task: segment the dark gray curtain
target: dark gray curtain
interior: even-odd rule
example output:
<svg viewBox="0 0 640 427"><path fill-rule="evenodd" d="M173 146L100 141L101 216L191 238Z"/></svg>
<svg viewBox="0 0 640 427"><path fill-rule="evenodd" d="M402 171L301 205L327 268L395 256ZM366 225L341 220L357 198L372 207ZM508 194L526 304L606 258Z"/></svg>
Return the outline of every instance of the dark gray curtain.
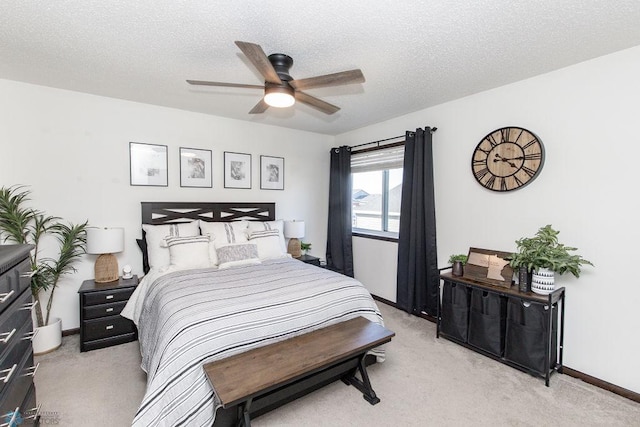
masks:
<svg viewBox="0 0 640 427"><path fill-rule="evenodd" d="M329 203L327 246L326 253L327 267L342 274L353 277L352 228L352 192L351 169L351 152L349 146L344 146L331 149Z"/></svg>
<svg viewBox="0 0 640 427"><path fill-rule="evenodd" d="M439 273L437 263L436 229L434 195L432 142L431 127L406 133L401 209L398 248L397 291L397 306L410 313L417 314L424 312L433 316L437 315Z"/></svg>

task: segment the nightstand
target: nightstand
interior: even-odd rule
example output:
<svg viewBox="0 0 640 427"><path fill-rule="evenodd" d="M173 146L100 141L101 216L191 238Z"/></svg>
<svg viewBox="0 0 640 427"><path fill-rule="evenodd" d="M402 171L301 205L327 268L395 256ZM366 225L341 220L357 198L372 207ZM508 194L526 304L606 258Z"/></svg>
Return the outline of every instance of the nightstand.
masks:
<svg viewBox="0 0 640 427"><path fill-rule="evenodd" d="M305 254L298 258L295 259L297 259L308 264L311 264L320 267L320 259L316 257L309 255Z"/></svg>
<svg viewBox="0 0 640 427"><path fill-rule="evenodd" d="M137 329L133 322L119 315L138 284L138 277L134 275L131 279L124 279L120 277L118 281L103 283L97 283L93 280L85 280L78 291L80 300L80 348L81 352L93 350L137 340Z"/></svg>

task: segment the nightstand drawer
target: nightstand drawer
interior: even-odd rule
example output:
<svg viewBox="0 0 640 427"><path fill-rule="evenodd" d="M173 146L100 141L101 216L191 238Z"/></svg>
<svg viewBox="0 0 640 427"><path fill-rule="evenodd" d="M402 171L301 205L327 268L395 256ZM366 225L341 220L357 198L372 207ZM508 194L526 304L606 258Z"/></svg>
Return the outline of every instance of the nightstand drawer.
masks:
<svg viewBox="0 0 640 427"><path fill-rule="evenodd" d="M136 331L135 325L129 320L119 315L90 320L83 321L84 335L84 340L88 341L115 336L123 334L132 333Z"/></svg>
<svg viewBox="0 0 640 427"><path fill-rule="evenodd" d="M111 303L121 301L127 301L130 296L131 296L135 289L133 286L129 288L121 289L113 289L101 291L90 292L84 293L84 305L94 305Z"/></svg>
<svg viewBox="0 0 640 427"><path fill-rule="evenodd" d="M107 304L93 305L84 307L83 310L84 319L87 320L99 318L107 316L111 316L119 314L123 309L127 303L127 301L118 302Z"/></svg>

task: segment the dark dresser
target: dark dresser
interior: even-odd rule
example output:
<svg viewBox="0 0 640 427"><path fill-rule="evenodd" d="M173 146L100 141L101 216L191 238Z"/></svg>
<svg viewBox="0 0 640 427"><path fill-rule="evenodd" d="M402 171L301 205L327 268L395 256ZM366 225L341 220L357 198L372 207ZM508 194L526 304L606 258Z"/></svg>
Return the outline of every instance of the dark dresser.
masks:
<svg viewBox="0 0 640 427"><path fill-rule="evenodd" d="M131 279L120 278L116 281L105 283L97 283L93 280L84 281L78 292L80 296L80 332L81 336L80 345L81 352L93 350L137 340L137 329L134 323L119 315L138 284L138 277L134 275Z"/></svg>
<svg viewBox="0 0 640 427"><path fill-rule="evenodd" d="M33 379L38 368L34 364L32 343L33 325L31 313L34 305L30 288L30 266L29 255L32 245L0 245L0 413L4 417L2 421L12 425L27 422L38 424L38 412L36 408L36 393Z"/></svg>

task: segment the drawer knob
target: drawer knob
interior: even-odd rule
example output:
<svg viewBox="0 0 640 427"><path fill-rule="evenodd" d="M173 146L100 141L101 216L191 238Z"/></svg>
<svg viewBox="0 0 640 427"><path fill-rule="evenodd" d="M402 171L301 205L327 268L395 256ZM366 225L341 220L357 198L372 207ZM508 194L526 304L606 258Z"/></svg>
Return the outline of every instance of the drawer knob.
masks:
<svg viewBox="0 0 640 427"><path fill-rule="evenodd" d="M21 306L20 310L26 310L31 311L38 303L37 299L36 301L35 301L31 303L25 304L22 308Z"/></svg>
<svg viewBox="0 0 640 427"><path fill-rule="evenodd" d="M0 303L3 303L7 301L15 292L14 290L9 291L11 292L5 293L0 293Z"/></svg>
<svg viewBox="0 0 640 427"><path fill-rule="evenodd" d="M17 364L14 364L11 368L0 371L0 375L1 374L7 373L6 374L3 378L0 378L4 383L8 383L15 370L17 366Z"/></svg>
<svg viewBox="0 0 640 427"><path fill-rule="evenodd" d="M23 376L28 376L35 377L37 371L39 367L40 363L39 362L34 366L30 367L26 369L27 373Z"/></svg>
<svg viewBox="0 0 640 427"><path fill-rule="evenodd" d="M112 295L108 295L104 298L108 299L106 300L113 299L114 296Z"/></svg>
<svg viewBox="0 0 640 427"><path fill-rule="evenodd" d="M112 307L108 308L106 310L107 313L112 312L113 312L114 308Z"/></svg>
<svg viewBox="0 0 640 427"><path fill-rule="evenodd" d="M19 277L22 278L31 278L36 274L37 270L33 270L33 271L26 273L21 273Z"/></svg>
<svg viewBox="0 0 640 427"><path fill-rule="evenodd" d="M114 328L114 326L112 325L107 325L106 328L106 330L110 330Z"/></svg>
<svg viewBox="0 0 640 427"><path fill-rule="evenodd" d="M0 337L4 336L4 338L1 338L0 341L1 342L5 344L9 342L9 341L16 331L15 327L12 331L0 334Z"/></svg>

